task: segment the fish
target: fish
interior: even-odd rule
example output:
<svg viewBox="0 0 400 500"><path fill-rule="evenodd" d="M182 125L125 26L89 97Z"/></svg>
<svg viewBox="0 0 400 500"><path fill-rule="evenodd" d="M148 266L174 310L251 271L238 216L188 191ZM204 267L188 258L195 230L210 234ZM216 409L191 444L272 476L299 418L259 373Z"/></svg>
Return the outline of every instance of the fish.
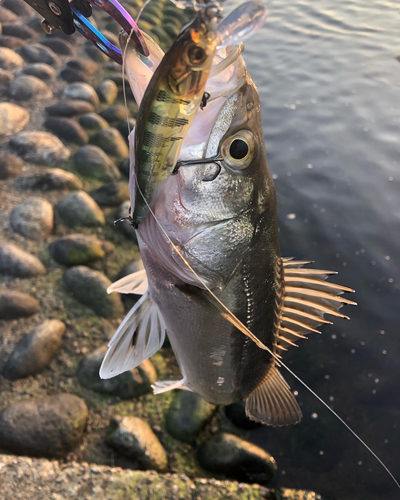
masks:
<svg viewBox="0 0 400 500"><path fill-rule="evenodd" d="M237 47L221 49L216 55L213 68L222 67L221 72L215 71L206 86L211 98L206 108L198 112L183 142L175 175L169 176L152 209L136 230L144 270L126 276L109 287L108 291L141 295L112 338L100 370L100 378L110 378L138 365L161 348L167 334L182 374L181 380L156 382L154 394L176 389L192 390L212 404L225 405L244 400L246 413L250 419L272 426L290 425L300 422L302 415L299 405L280 371L284 353L322 325L330 323L325 317L349 318L338 311L342 306L356 304L342 295L352 289L325 280L335 272L307 267L311 262L281 257L278 232L276 190L268 166L263 134L259 93L247 70L241 51ZM136 161L131 155L131 179L136 175ZM131 203L135 201L136 193L131 183Z"/></svg>

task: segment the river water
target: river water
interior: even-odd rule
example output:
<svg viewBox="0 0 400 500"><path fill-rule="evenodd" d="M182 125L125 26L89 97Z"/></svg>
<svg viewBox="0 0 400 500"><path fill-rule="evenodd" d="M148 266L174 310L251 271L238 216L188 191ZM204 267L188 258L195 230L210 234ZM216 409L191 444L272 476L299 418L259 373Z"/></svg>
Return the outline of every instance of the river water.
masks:
<svg viewBox="0 0 400 500"><path fill-rule="evenodd" d="M358 301L358 307L346 307L343 312L351 316L351 321L336 320L334 325L324 327L322 336L313 335L285 357L291 368L339 413L383 460L396 476L400 478L400 272L400 63L396 58L400 53L400 3L380 0L271 0L267 3L269 15L264 29L246 44L245 60L261 95L264 131L270 169L274 175L277 192L282 255L314 260L316 267L339 271L334 281L354 288L357 293L348 298ZM299 426L277 429L262 427L249 433L249 439L263 447L276 457L280 472L275 484L315 490L328 498L371 500L400 498L400 492L378 463L346 429L312 396L288 374L284 374L302 405L304 420Z"/></svg>

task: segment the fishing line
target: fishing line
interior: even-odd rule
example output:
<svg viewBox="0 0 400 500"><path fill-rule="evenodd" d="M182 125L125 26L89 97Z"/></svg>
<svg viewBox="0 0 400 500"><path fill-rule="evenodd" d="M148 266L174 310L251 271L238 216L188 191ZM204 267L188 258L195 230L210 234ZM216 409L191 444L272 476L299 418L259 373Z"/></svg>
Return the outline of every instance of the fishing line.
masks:
<svg viewBox="0 0 400 500"><path fill-rule="evenodd" d="M226 312L220 314L244 334L250 338L257 346L266 351L299 382L342 423L345 427L364 447L377 461L383 468L400 490L400 484L393 474L379 457L336 411L334 410L278 357L275 353L257 338L230 310L212 291L192 267L181 252L179 248L175 245L161 224L141 191L137 178L136 172L134 172L136 186L156 223L158 225L166 239L179 257L200 283L208 292L211 296L222 308ZM133 29L128 38L128 43L124 46L122 65L122 75L124 100L127 113L127 122L129 134L131 134L128 112L125 82L125 57L128 44L133 33Z"/></svg>

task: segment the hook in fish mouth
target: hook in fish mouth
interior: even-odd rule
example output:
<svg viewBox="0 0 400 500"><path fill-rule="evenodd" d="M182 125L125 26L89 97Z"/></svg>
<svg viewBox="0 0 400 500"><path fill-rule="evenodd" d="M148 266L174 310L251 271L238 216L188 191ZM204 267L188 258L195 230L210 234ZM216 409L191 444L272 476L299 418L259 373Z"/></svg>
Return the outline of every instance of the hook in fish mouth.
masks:
<svg viewBox="0 0 400 500"><path fill-rule="evenodd" d="M221 165L220 162L224 160L223 159L220 155L215 155L215 156L208 158L203 158L190 160L186 160L178 161L171 175L176 175L181 167L183 167L193 165L209 163L216 163L221 169Z"/></svg>

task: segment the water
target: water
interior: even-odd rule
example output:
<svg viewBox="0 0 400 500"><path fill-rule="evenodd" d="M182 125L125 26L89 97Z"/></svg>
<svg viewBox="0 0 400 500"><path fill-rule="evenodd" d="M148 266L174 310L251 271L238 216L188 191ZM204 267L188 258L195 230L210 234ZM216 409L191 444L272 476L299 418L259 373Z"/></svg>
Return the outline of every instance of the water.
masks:
<svg viewBox="0 0 400 500"><path fill-rule="evenodd" d="M317 267L340 271L334 281L355 288L357 293L350 297L358 302L358 307L346 307L343 312L351 316L351 321L336 320L335 325L323 327L323 336L314 335L285 357L289 365L357 431L399 478L400 412L400 272L400 146L399 137L400 115L400 62L395 59L400 53L400 3L378 0L321 0L297 1L269 0L269 18L262 32L246 44L245 56L250 72L260 91L265 137L270 168L276 180L282 255L314 260ZM268 450L276 457L281 472L276 484L315 490L329 498L375 500L400 498L400 492L379 465L332 415L287 374L283 375L298 393L304 414L303 424L289 428L275 429L264 427L250 433L250 439Z"/></svg>

